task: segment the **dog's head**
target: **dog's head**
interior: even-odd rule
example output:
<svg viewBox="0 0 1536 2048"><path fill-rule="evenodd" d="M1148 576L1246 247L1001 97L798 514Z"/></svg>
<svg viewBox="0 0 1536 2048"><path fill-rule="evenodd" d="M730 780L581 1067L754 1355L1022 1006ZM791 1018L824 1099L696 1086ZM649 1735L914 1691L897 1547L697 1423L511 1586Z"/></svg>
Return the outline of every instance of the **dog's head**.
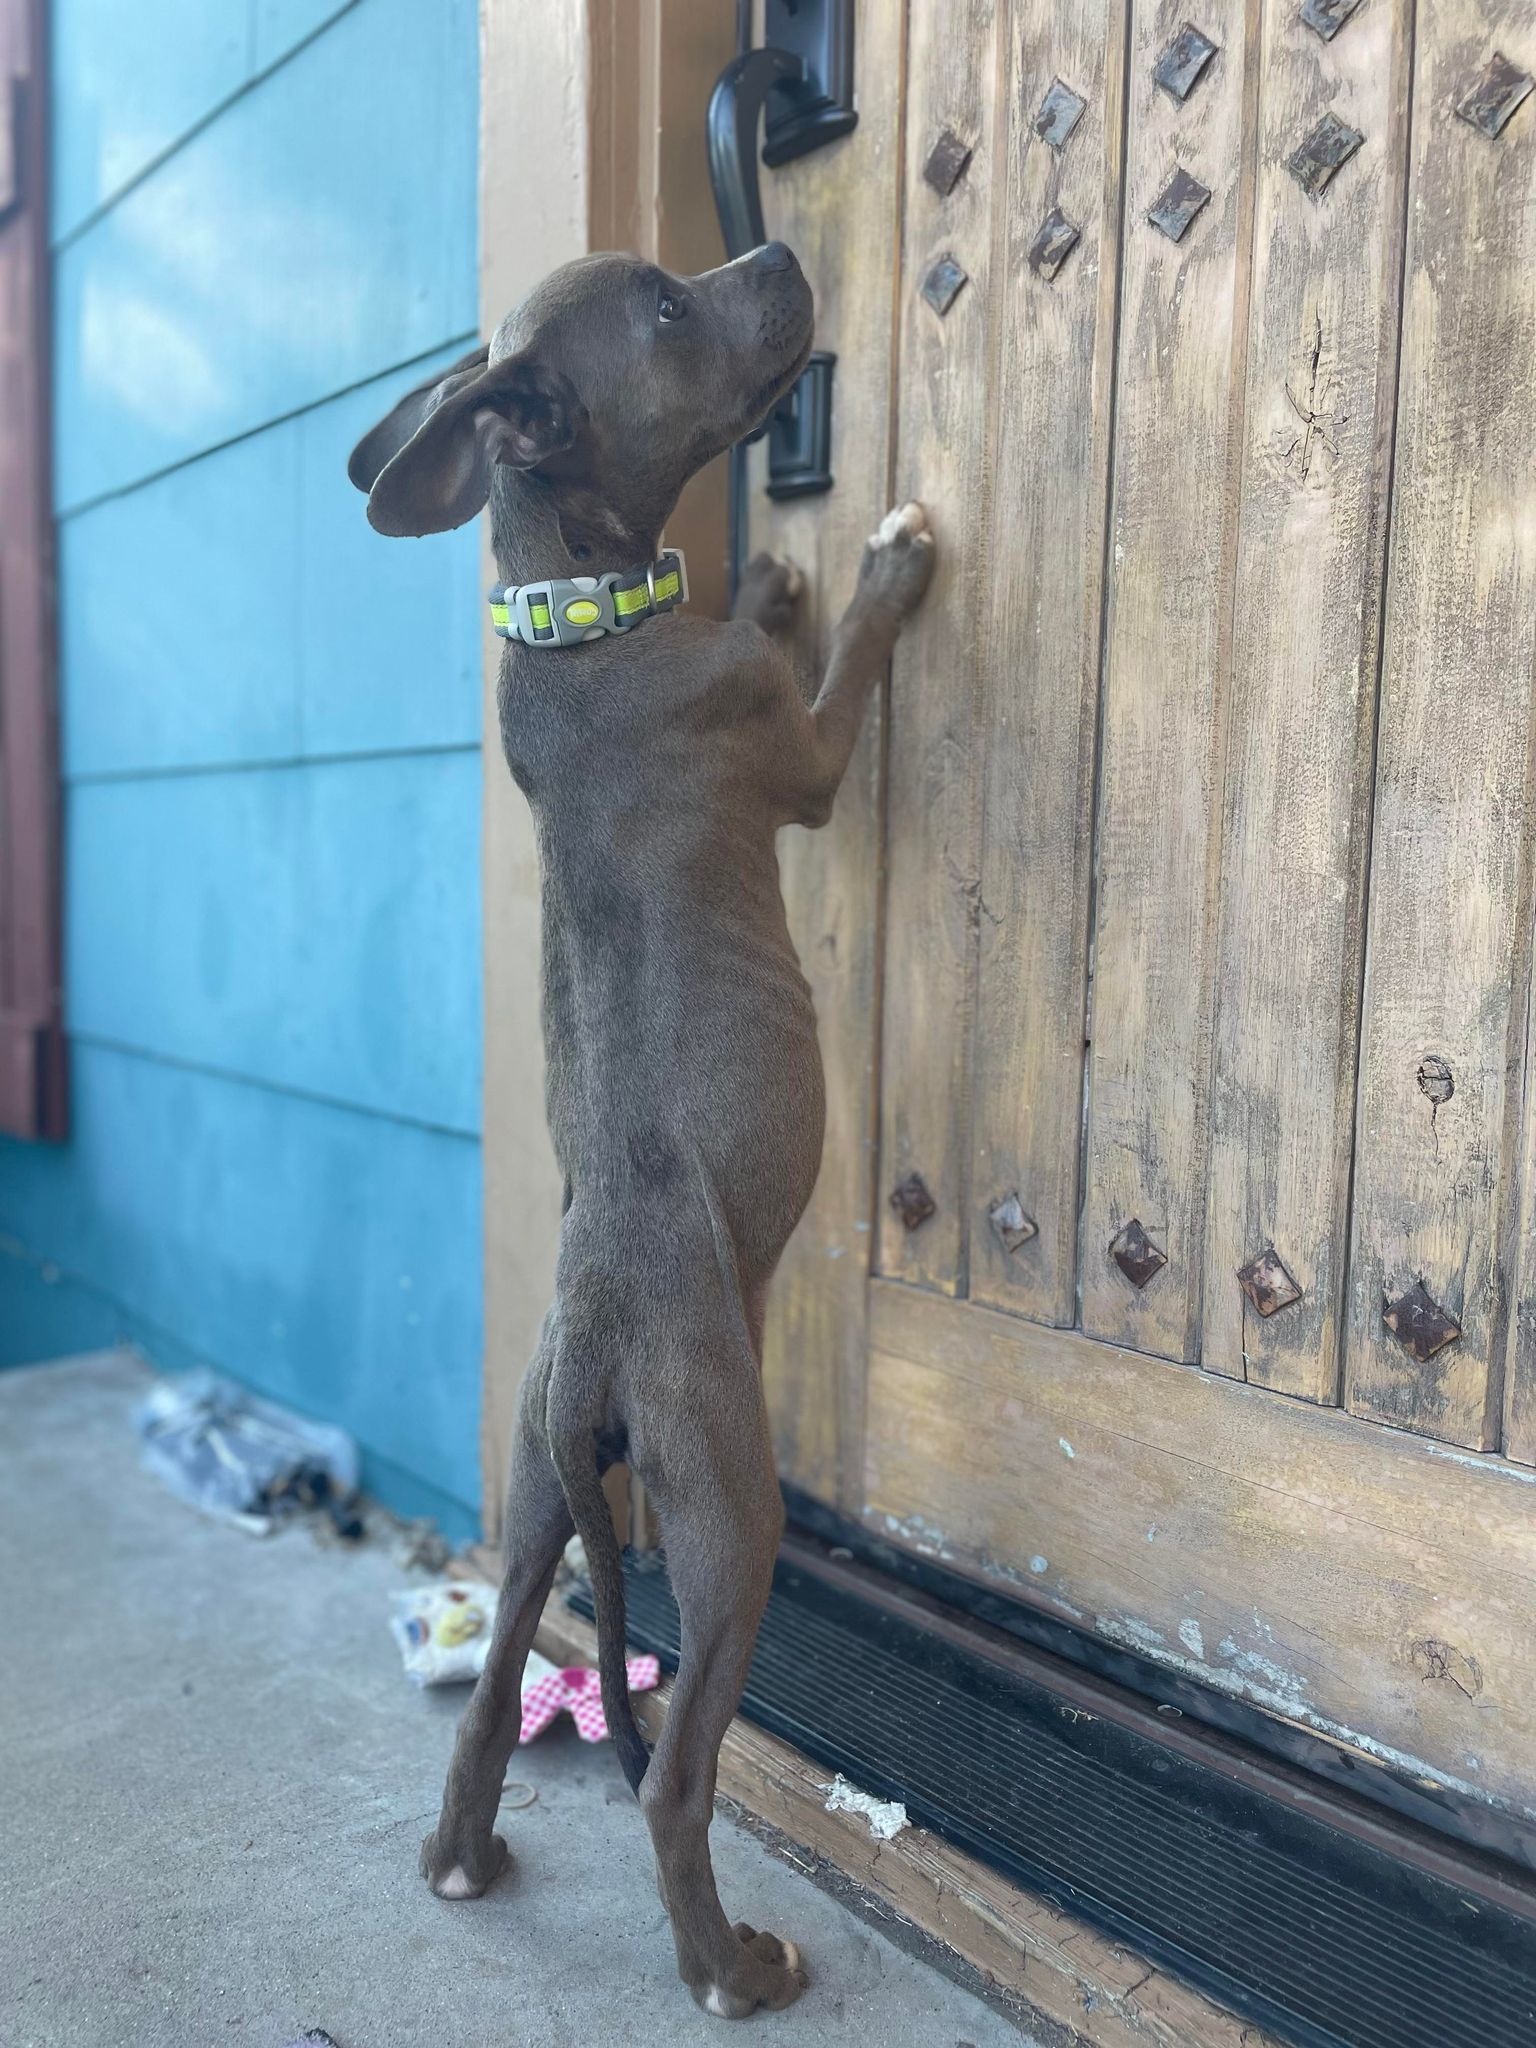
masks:
<svg viewBox="0 0 1536 2048"><path fill-rule="evenodd" d="M352 451L348 475L368 496L369 522L387 536L418 536L462 525L486 506L497 464L539 473L552 489L577 556L601 549L604 533L658 534L685 481L704 463L757 427L802 369L812 341L811 290L787 246L771 243L732 263L694 278L678 278L632 255L595 254L554 271L500 326L490 344L404 396Z"/></svg>

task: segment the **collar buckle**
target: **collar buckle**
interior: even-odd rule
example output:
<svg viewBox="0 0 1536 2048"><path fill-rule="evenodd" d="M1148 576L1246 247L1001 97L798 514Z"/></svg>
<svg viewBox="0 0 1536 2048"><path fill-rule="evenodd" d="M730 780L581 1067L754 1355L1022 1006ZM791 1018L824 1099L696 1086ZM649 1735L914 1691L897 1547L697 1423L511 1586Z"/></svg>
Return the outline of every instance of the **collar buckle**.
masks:
<svg viewBox="0 0 1536 2048"><path fill-rule="evenodd" d="M689 595L685 560L680 550L667 550L645 566L644 579L626 582L616 570L598 577L554 578L519 586L495 585L489 593L494 632L500 637L530 646L569 647L611 635L622 635L652 617L685 603Z"/></svg>

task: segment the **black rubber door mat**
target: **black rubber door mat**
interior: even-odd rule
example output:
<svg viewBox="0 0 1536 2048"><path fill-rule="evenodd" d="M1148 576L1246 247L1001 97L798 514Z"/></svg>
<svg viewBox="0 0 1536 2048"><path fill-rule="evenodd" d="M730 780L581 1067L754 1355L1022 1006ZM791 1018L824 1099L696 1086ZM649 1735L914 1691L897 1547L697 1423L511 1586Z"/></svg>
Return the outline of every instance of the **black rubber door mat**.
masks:
<svg viewBox="0 0 1536 2048"><path fill-rule="evenodd" d="M1532 2048L1536 2041L1536 1924L1419 1869L1112 1721L1088 1715L990 1659L938 1639L907 1619L781 1559L742 1704L746 1717L867 1792L904 1802L911 1818L1032 1892L1107 1932L1300 2048ZM647 1559L627 1561L628 1638L676 1670L680 1621L663 1568ZM581 1589L569 1604L591 1619L591 1595Z"/></svg>

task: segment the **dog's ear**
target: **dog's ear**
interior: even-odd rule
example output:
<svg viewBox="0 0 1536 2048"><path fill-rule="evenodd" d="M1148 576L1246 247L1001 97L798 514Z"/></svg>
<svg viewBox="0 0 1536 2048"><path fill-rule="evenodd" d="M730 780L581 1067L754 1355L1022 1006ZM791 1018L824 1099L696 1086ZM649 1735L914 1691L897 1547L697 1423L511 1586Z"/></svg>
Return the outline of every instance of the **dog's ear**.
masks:
<svg viewBox="0 0 1536 2048"><path fill-rule="evenodd" d="M498 462L529 469L574 443L584 414L570 380L525 357L511 357L489 367L484 346L455 365L440 378L412 389L356 446L347 465L350 479L369 494L368 519L379 532L395 537L415 537L460 526L478 514L487 502L493 468Z"/></svg>

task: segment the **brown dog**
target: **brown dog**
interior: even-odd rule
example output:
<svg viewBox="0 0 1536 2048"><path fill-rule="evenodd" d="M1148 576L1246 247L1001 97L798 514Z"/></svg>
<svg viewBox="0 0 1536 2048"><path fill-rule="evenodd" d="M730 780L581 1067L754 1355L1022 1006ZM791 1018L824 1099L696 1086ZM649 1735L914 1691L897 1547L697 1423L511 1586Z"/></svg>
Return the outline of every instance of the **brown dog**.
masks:
<svg viewBox="0 0 1536 2048"><path fill-rule="evenodd" d="M784 1523L759 1377L766 1287L819 1171L825 1102L812 1003L786 927L774 848L780 827L827 820L872 688L931 574L933 547L920 506L889 514L872 540L813 705L765 631L788 620L799 578L765 556L750 566L731 624L674 613L652 571L663 525L689 475L758 425L802 368L812 340L812 295L789 249L773 243L726 267L682 280L630 256L593 256L559 270L501 325L491 345L404 398L355 450L349 469L382 533L414 536L465 523L490 502L498 570L509 586L618 572L627 612L607 635L569 645L508 643L498 700L504 752L535 816L541 863L548 1118L566 1189L555 1299L522 1389L505 1524L505 1580L491 1652L459 1732L438 1826L423 1846L423 1870L441 1898L478 1896L508 1860L492 1825L519 1724L522 1667L563 1546L577 1528L593 1571L605 1713L650 1827L681 1976L707 2011L731 2017L792 2002L805 1982L794 1946L724 1918L707 1850L720 1743L738 1704ZM656 1503L682 1622L682 1658L663 1737L649 1758L624 1695L624 1584L600 1475L626 1459Z"/></svg>

